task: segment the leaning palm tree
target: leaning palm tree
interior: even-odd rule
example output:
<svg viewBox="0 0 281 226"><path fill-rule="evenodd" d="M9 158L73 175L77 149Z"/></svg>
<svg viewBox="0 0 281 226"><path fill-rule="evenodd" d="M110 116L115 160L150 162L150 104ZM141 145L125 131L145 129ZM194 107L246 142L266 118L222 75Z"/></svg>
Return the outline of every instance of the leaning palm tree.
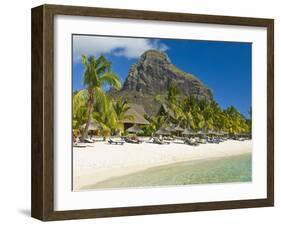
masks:
<svg viewBox="0 0 281 226"><path fill-rule="evenodd" d="M83 140L85 139L88 133L88 129L92 118L93 110L94 103L95 99L103 98L106 95L103 89L106 86L112 86L117 90L121 88L121 83L119 77L115 73L111 71L111 63L103 55L98 58L92 57L94 56L87 57L83 55L82 57L82 61L85 67L84 80L84 84L87 88L88 92L87 111L87 120L85 128L83 132L82 139Z"/></svg>

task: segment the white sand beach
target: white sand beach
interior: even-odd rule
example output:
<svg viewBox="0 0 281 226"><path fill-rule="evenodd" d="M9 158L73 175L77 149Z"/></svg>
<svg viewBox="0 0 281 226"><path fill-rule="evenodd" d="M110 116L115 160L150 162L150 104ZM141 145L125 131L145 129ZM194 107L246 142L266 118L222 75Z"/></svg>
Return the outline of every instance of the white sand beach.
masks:
<svg viewBox="0 0 281 226"><path fill-rule="evenodd" d="M167 145L161 145L149 143L136 144L112 145L105 142L98 142L91 144L87 144L87 148L73 148L73 190L76 191L83 190L83 187L94 184L115 177L127 175L153 167L166 165L174 163L223 157L234 156L251 153L252 147L252 140L242 141L229 140L218 144L203 144L197 147L181 144L172 143Z"/></svg>

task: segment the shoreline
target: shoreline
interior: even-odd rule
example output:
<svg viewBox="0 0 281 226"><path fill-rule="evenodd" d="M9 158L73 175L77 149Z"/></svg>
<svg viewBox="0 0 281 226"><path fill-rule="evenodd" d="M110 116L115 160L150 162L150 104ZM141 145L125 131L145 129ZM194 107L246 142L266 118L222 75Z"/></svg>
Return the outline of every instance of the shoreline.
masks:
<svg viewBox="0 0 281 226"><path fill-rule="evenodd" d="M241 174L233 176L233 172L221 181L217 174L213 177L206 177L204 170L208 165L208 173L209 173L215 170L224 170L222 174L226 174L225 170L221 167L226 165L226 161L228 166L231 165L230 168L236 165L236 168L241 167L241 164L237 164L239 160L246 160L251 159L251 153L247 153L239 155L206 159L188 161L173 163L166 165L158 166L150 168L130 174L116 177L113 177L95 184L85 186L81 188L81 191L88 191L95 190L131 188L147 188L167 186L174 186L214 184L231 183L251 182L252 180L251 170L246 170L243 168L244 175ZM198 167L201 172L199 172L200 178L194 179L194 174L198 174ZM183 178L183 173L181 168L184 168L184 174L185 178ZM157 178L154 176L157 175Z"/></svg>
<svg viewBox="0 0 281 226"><path fill-rule="evenodd" d="M86 190L85 187L90 186L109 179L128 175L149 169L176 163L209 160L219 158L243 155L244 154L250 154L252 149L252 140L242 141L229 140L219 144L203 144L197 147L181 144L160 145L147 143L137 144L111 145L105 142L98 142L93 144L89 144L86 148L73 148L73 191L82 191Z"/></svg>

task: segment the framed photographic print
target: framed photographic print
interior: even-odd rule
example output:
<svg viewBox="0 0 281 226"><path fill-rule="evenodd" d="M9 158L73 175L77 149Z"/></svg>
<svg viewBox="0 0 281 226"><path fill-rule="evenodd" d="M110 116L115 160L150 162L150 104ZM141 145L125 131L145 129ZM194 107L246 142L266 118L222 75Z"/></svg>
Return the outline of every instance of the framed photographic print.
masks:
<svg viewBox="0 0 281 226"><path fill-rule="evenodd" d="M270 206L274 204L274 20L268 19L204 15L54 5L43 5L32 9L32 216L43 221L121 216Z"/></svg>

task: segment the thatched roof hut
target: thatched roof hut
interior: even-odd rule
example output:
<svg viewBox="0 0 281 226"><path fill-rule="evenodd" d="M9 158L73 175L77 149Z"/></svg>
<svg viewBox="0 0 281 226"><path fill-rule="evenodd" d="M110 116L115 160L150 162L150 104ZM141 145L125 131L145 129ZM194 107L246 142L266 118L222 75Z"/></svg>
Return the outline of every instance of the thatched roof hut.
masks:
<svg viewBox="0 0 281 226"><path fill-rule="evenodd" d="M171 135L171 132L167 130L167 129L162 127L163 128L159 128L161 129L157 130L155 134L158 135Z"/></svg>
<svg viewBox="0 0 281 226"><path fill-rule="evenodd" d="M228 133L229 132L225 131L222 130L218 132L222 135L228 135Z"/></svg>
<svg viewBox="0 0 281 226"><path fill-rule="evenodd" d="M175 129L176 125L172 124L171 124L165 128L167 130L171 132L175 132Z"/></svg>
<svg viewBox="0 0 281 226"><path fill-rule="evenodd" d="M143 106L142 105L134 104L130 103L130 107L140 114L141 115L143 116L147 114Z"/></svg>
<svg viewBox="0 0 281 226"><path fill-rule="evenodd" d="M206 135L210 134L210 131L209 131L205 129L202 129L198 131L197 134L200 135Z"/></svg>
<svg viewBox="0 0 281 226"><path fill-rule="evenodd" d="M133 126L126 130L127 132L134 133L143 133L143 130L141 129L136 125Z"/></svg>
<svg viewBox="0 0 281 226"><path fill-rule="evenodd" d="M93 130L94 131L102 129L101 125L96 121L94 120L92 120L89 125L88 130L88 131ZM82 125L83 130L85 127L86 127L86 123Z"/></svg>
<svg viewBox="0 0 281 226"><path fill-rule="evenodd" d="M213 135L217 136L222 135L220 132L212 130L209 130L208 133L209 135Z"/></svg>
<svg viewBox="0 0 281 226"><path fill-rule="evenodd" d="M175 119L175 115L173 111L164 103L163 102L158 111L158 115L161 115L166 114L170 117L174 119Z"/></svg>
<svg viewBox="0 0 281 226"><path fill-rule="evenodd" d="M144 118L145 112L144 108L140 105L131 104L130 107L130 108L126 113L125 115L132 116L133 116L133 119L125 119L121 122L125 123L123 124L127 123L132 124L136 124L145 125L150 123Z"/></svg>
<svg viewBox="0 0 281 226"><path fill-rule="evenodd" d="M189 128L185 128L183 132L182 131L182 135L195 135L196 133Z"/></svg>
<svg viewBox="0 0 281 226"><path fill-rule="evenodd" d="M185 130L178 125L173 129L178 132L183 132Z"/></svg>

